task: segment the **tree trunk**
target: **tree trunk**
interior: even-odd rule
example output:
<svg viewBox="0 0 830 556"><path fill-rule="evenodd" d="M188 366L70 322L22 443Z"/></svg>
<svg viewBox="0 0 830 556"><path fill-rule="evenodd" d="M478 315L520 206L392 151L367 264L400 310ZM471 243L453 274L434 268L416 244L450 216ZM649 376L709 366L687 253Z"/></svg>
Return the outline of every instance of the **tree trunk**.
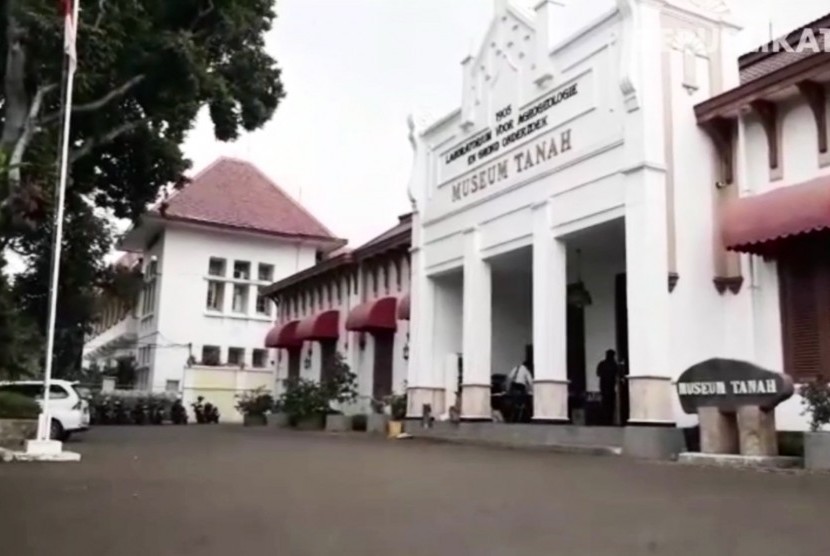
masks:
<svg viewBox="0 0 830 556"><path fill-rule="evenodd" d="M0 151L5 155L4 159L8 161L8 156L12 151L20 138L25 128L28 111L28 100L25 87L25 75L26 53L23 40L24 34L15 14L17 9L17 0L6 0L7 18L7 49L6 72L4 83L5 104L5 119L0 142Z"/></svg>

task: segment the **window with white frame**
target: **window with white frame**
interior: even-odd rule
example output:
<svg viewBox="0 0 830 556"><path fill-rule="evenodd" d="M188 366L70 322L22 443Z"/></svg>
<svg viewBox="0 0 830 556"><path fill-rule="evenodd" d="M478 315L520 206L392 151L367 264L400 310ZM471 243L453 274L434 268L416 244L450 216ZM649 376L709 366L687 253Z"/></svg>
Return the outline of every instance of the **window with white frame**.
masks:
<svg viewBox="0 0 830 556"><path fill-rule="evenodd" d="M224 303L224 291L225 285L223 282L215 281L208 281L208 287L206 304L206 308L211 311L216 311L220 312L223 311Z"/></svg>
<svg viewBox="0 0 830 556"><path fill-rule="evenodd" d="M258 315L270 316L271 312L271 305L270 300L266 297L261 295L257 297L256 304L256 311Z"/></svg>
<svg viewBox="0 0 830 556"><path fill-rule="evenodd" d="M228 365L242 365L245 360L245 352L244 348L232 347L228 349L228 356L227 361Z"/></svg>
<svg viewBox="0 0 830 556"><path fill-rule="evenodd" d="M224 277L226 270L226 260L222 258L211 257L209 261L209 265L208 274L211 276Z"/></svg>
<svg viewBox="0 0 830 556"><path fill-rule="evenodd" d="M154 313L156 301L156 293L157 279L154 277L144 283L142 294L142 317L148 316Z"/></svg>
<svg viewBox="0 0 830 556"><path fill-rule="evenodd" d="M202 365L209 366L216 366L220 365L220 346L206 345L202 347Z"/></svg>
<svg viewBox="0 0 830 556"><path fill-rule="evenodd" d="M250 280L250 272L251 266L250 262L244 261L234 261L233 278L235 279L246 280Z"/></svg>
<svg viewBox="0 0 830 556"><path fill-rule="evenodd" d="M257 368L265 368L267 365L268 354L268 350L264 349L254 349L252 353L252 367Z"/></svg>
<svg viewBox="0 0 830 556"><path fill-rule="evenodd" d="M273 281L274 270L274 266L270 264L266 264L260 263L258 266L258 281L269 282Z"/></svg>
<svg viewBox="0 0 830 556"><path fill-rule="evenodd" d="M235 313L244 314L248 314L248 300L249 286L238 284L233 285L233 294L232 311Z"/></svg>
<svg viewBox="0 0 830 556"><path fill-rule="evenodd" d="M180 381L176 380L167 380L166 383L165 390L168 392L178 392L180 387Z"/></svg>

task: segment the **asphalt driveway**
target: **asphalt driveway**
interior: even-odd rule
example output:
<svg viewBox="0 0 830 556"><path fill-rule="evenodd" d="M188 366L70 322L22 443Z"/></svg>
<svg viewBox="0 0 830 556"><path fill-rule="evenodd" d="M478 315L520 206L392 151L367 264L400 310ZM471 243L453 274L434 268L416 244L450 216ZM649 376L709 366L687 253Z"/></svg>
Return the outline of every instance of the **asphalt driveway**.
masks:
<svg viewBox="0 0 830 556"><path fill-rule="evenodd" d="M376 439L225 426L100 428L68 446L85 456L80 464L0 464L0 554L12 556L80 555L99 556L251 556L267 555L417 556L629 555L648 554L684 555L825 556L830 548L830 476L709 469L628 461L617 458L562 455Z"/></svg>

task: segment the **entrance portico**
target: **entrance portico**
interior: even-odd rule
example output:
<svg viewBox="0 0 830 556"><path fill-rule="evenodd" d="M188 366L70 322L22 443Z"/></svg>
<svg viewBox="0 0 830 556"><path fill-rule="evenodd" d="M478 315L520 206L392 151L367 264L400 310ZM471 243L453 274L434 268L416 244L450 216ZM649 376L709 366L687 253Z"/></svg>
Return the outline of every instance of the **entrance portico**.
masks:
<svg viewBox="0 0 830 556"><path fill-rule="evenodd" d="M430 124L412 118L409 130L416 155L409 190L416 208L413 218L412 355L409 379L409 417L418 418L427 403L436 417L457 413L463 422L498 420L493 410L497 377L525 363L532 375L532 424L625 425L625 445L638 455L666 454L661 446L668 430L677 436L672 380L682 370L668 357L684 339L678 328L685 315L719 302L697 292L697 277L709 251L697 247L709 236L694 237L676 195L701 208L703 202L687 192L697 150L679 153L681 139L699 150L706 140L691 122L692 96L709 83L700 78L706 68L716 86L723 85L724 52L709 56L677 41L666 45L666 31L684 30L693 22L720 36L724 50L731 45L729 20L687 0L620 0L577 11L553 1L539 2L533 14L500 0L482 45L462 61L463 90L460 109ZM671 298L681 257L689 279L687 289ZM456 289L447 298L446 279L452 274ZM447 371L461 367L460 388ZM708 331L693 340L702 345L713 333ZM525 349L532 347L532 361L522 360ZM681 235L675 219L686 225ZM452 402L460 389L460 405Z"/></svg>

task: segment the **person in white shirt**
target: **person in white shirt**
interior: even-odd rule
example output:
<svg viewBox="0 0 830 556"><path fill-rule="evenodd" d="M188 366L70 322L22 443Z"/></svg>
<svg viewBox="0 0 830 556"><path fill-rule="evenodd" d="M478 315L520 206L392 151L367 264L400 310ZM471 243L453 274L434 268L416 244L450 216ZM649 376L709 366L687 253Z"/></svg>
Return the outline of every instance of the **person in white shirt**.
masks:
<svg viewBox="0 0 830 556"><path fill-rule="evenodd" d="M527 394L532 395L533 391L533 376L532 372L533 366L533 362L532 351L527 354L523 363L513 368L507 375L505 383L505 391L510 392L512 384L519 384L524 386Z"/></svg>

